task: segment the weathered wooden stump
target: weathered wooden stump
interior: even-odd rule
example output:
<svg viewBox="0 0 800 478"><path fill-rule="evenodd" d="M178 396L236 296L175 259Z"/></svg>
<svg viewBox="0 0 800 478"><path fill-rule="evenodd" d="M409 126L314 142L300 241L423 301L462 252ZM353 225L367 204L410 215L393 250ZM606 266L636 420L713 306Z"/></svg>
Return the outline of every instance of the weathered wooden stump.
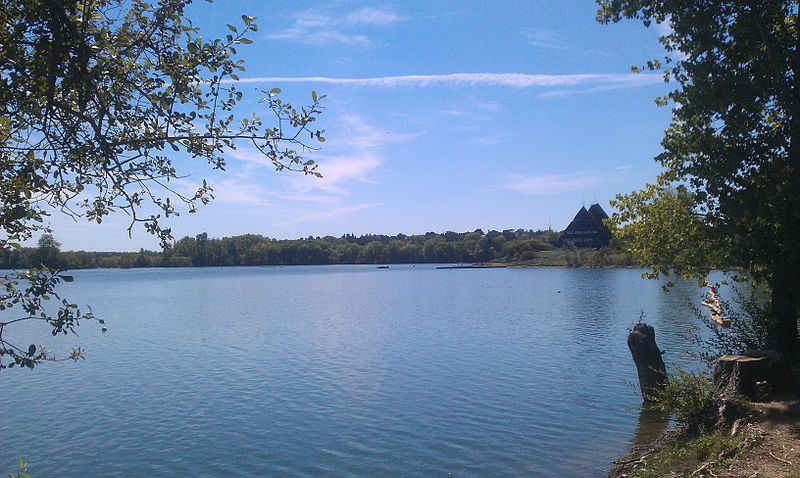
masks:
<svg viewBox="0 0 800 478"><path fill-rule="evenodd" d="M647 402L667 381L666 367L662 357L663 352L658 347L655 340L655 332L653 327L644 323L640 323L635 326L627 339L628 348L636 365L642 397Z"/></svg>
<svg viewBox="0 0 800 478"><path fill-rule="evenodd" d="M715 392L720 397L731 398L736 395L742 395L751 400L765 400L772 392L782 390L788 382L788 368L780 353L772 350L751 351L738 355L725 355L719 358L716 364L713 376Z"/></svg>

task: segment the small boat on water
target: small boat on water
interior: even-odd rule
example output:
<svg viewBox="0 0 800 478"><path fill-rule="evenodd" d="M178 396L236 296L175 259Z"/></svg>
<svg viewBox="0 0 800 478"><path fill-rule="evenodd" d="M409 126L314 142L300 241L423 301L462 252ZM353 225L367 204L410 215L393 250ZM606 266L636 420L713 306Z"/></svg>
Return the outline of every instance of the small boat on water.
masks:
<svg viewBox="0 0 800 478"><path fill-rule="evenodd" d="M731 323L730 319L724 317L721 303L715 287L706 280L706 284L708 288L708 299L702 300L702 305L708 308L710 312L712 321L723 327L730 327Z"/></svg>
<svg viewBox="0 0 800 478"><path fill-rule="evenodd" d="M383 266L377 266L377 269L389 269L389 266L385 265Z"/></svg>

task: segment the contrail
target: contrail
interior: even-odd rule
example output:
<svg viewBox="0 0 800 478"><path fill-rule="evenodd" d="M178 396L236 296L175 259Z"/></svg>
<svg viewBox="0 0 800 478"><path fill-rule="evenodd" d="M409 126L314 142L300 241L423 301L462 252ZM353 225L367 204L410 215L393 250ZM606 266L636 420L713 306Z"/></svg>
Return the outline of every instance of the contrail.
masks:
<svg viewBox="0 0 800 478"><path fill-rule="evenodd" d="M229 83L317 83L371 87L397 87L401 86L422 87L437 85L466 86L486 85L491 86L504 86L518 88L545 87L560 87L596 85L635 86L662 83L664 76L657 74L567 74L563 75L508 73L450 73L452 74L387 76L379 77L348 78L321 76L297 77L260 77L242 78L238 80L225 80Z"/></svg>

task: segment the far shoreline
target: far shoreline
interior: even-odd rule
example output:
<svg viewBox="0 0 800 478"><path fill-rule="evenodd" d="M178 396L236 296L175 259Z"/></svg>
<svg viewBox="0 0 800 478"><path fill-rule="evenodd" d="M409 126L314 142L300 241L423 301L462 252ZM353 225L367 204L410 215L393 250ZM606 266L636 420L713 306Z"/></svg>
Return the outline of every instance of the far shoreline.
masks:
<svg viewBox="0 0 800 478"><path fill-rule="evenodd" d="M61 251L59 242L51 235L42 236L37 247L21 247L0 251L0 269L31 269L43 266L58 270L71 270L105 268L234 266L267 266L361 264L381 265L404 264L461 264L476 268L511 267L637 267L635 261L624 245L613 242L608 246L599 248L580 248L569 242L560 245L561 235L553 230L512 230L483 232L479 229L472 232L427 233L413 236L398 234L394 236L374 235L359 236L347 235L337 238L330 236L290 240L278 240L251 234L216 239L202 233L194 237L187 236L165 245L161 251L141 250L133 252Z"/></svg>

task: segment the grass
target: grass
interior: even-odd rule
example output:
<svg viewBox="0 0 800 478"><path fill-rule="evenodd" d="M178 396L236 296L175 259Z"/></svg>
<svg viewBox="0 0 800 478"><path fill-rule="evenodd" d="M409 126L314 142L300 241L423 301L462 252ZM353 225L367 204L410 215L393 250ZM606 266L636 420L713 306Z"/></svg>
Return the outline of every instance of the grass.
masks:
<svg viewBox="0 0 800 478"><path fill-rule="evenodd" d="M660 478L672 476L687 476L707 462L716 461L720 453L731 449L738 445L743 439L743 434L731 437L728 431L723 429L709 434L701 434L695 437L679 439L660 451L647 456L644 464L631 471L628 476L638 478ZM710 467L711 471L723 467L722 463Z"/></svg>
<svg viewBox="0 0 800 478"><path fill-rule="evenodd" d="M555 249L551 250L537 251L533 257L516 260L505 260L501 258L497 262L507 265L516 266L541 267L629 267L636 265L630 255L618 249L604 249L600 250L582 249Z"/></svg>

